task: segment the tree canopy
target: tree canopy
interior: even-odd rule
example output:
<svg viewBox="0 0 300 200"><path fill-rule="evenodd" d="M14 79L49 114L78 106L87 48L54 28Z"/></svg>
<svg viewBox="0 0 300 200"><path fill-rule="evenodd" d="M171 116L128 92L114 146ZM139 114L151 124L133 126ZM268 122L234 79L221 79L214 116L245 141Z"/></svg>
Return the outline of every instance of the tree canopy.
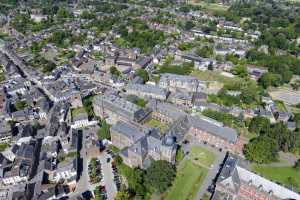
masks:
<svg viewBox="0 0 300 200"><path fill-rule="evenodd" d="M145 185L152 190L156 192L161 193L165 192L171 185L176 175L176 171L173 165L170 163L166 161L160 160L161 161L156 161L152 162L149 168L147 168L146 172L145 181Z"/></svg>
<svg viewBox="0 0 300 200"><path fill-rule="evenodd" d="M139 69L136 71L136 75L140 77L145 81L143 82L147 82L149 80L149 76L148 72L144 69Z"/></svg>

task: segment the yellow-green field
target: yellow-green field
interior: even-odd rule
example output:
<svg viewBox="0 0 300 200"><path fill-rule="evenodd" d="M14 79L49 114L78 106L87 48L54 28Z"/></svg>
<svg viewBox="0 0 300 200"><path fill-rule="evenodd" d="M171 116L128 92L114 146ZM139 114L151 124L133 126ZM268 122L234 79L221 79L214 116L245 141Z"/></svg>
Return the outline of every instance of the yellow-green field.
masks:
<svg viewBox="0 0 300 200"><path fill-rule="evenodd" d="M210 11L224 11L228 9L229 7L227 6L215 3L209 3L205 2L202 0L188 0L188 3L195 5L197 5L201 6L205 9L209 10Z"/></svg>

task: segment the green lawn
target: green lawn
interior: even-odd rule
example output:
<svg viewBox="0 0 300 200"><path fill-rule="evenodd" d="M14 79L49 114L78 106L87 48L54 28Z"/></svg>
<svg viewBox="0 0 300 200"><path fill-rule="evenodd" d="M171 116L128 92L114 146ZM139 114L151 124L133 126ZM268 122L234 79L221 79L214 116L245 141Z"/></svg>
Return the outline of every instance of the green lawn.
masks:
<svg viewBox="0 0 300 200"><path fill-rule="evenodd" d="M264 177L268 179L281 184L287 187L291 187L292 185L299 193L300 189L300 172L295 170L293 167L273 167L257 165L255 164L256 165L252 165L252 170Z"/></svg>
<svg viewBox="0 0 300 200"><path fill-rule="evenodd" d="M85 113L86 112L84 107L79 107L81 108L72 109L71 111L71 115L72 119L76 116L81 113Z"/></svg>
<svg viewBox="0 0 300 200"><path fill-rule="evenodd" d="M163 199L166 200L187 200L194 199L195 196L204 179L207 174L208 170L195 164L190 160L184 160L180 169L178 170L177 175L172 186Z"/></svg>
<svg viewBox="0 0 300 200"><path fill-rule="evenodd" d="M164 132L168 129L168 125L160 122L161 121L159 121L155 119L151 119L150 121L146 122L146 123L145 125L149 127L159 128L161 133L166 133Z"/></svg>
<svg viewBox="0 0 300 200"><path fill-rule="evenodd" d="M193 146L190 151L189 155L178 165L177 174L172 186L168 191L162 198L164 200L189 200L194 198L198 190L206 176L208 172L208 168L211 166L215 159L215 155L211 152L204 148L196 146Z"/></svg>
<svg viewBox="0 0 300 200"><path fill-rule="evenodd" d="M290 107L291 111L294 113L300 113L300 108L294 107Z"/></svg>
<svg viewBox="0 0 300 200"><path fill-rule="evenodd" d="M215 159L215 155L211 152L204 148L197 146L193 146L191 149L189 156L192 161L193 159L193 161L201 166L207 167L209 168L213 163Z"/></svg>
<svg viewBox="0 0 300 200"><path fill-rule="evenodd" d="M191 4L201 6L205 9L211 11L226 11L228 8L228 6L220 5L222 4L212 3L208 3L202 0L189 0L188 2Z"/></svg>
<svg viewBox="0 0 300 200"><path fill-rule="evenodd" d="M0 152L2 152L10 145L6 143L5 143L1 143L0 146Z"/></svg>
<svg viewBox="0 0 300 200"><path fill-rule="evenodd" d="M212 71L205 71L195 70L190 74L198 79L204 81L209 81L211 82L216 81L223 84L228 84L239 83L243 81L244 80L238 77L228 77L223 75L218 72Z"/></svg>
<svg viewBox="0 0 300 200"><path fill-rule="evenodd" d="M278 111L286 112L287 110L283 102L281 101L277 101L279 100L275 101L276 107L280 110Z"/></svg>

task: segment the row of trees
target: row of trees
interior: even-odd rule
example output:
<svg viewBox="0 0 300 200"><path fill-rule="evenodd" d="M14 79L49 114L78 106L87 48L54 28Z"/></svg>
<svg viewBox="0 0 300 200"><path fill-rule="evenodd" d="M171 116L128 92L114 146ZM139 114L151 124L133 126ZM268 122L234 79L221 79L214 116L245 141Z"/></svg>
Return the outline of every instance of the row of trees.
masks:
<svg viewBox="0 0 300 200"><path fill-rule="evenodd" d="M254 162L261 163L267 163L275 161L278 159L278 151L289 152L299 152L300 144L300 131L298 130L294 131L290 131L287 127L287 125L282 123L270 124L269 120L263 117L257 116L259 117L254 117L251 121L249 125L249 131L257 133L258 137L255 138L245 145L244 150L244 154L247 159Z"/></svg>

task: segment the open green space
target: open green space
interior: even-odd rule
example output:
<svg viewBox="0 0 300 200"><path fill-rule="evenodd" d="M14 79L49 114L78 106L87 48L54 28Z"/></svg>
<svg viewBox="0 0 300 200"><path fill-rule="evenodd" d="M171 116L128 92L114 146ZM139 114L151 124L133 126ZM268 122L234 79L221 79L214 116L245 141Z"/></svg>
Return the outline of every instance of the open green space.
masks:
<svg viewBox="0 0 300 200"><path fill-rule="evenodd" d="M283 102L281 101L275 101L276 106L279 111L286 112L287 110Z"/></svg>
<svg viewBox="0 0 300 200"><path fill-rule="evenodd" d="M210 11L225 11L229 8L227 6L215 3L209 3L202 0L190 0L187 2L193 5L197 5L203 7L203 9Z"/></svg>
<svg viewBox="0 0 300 200"><path fill-rule="evenodd" d="M27 64L35 68L40 69L43 71L41 72L48 73L52 71L56 68L56 64L48 60L41 56L36 56L34 57L28 61L27 60Z"/></svg>
<svg viewBox="0 0 300 200"><path fill-rule="evenodd" d="M85 113L86 111L84 107L79 107L81 108L76 108L71 110L71 115L72 119L76 116L82 113Z"/></svg>
<svg viewBox="0 0 300 200"><path fill-rule="evenodd" d="M0 152L2 152L10 145L7 143L1 143L0 146Z"/></svg>
<svg viewBox="0 0 300 200"><path fill-rule="evenodd" d="M6 33L1 30L0 31L0 39L4 40L5 41L9 41L13 39Z"/></svg>
<svg viewBox="0 0 300 200"><path fill-rule="evenodd" d="M223 84L230 84L239 83L243 81L243 79L238 77L227 77L218 72L212 71L205 71L195 70L190 74L193 76L199 79L199 80L206 81L211 81L211 82L215 81L219 82Z"/></svg>
<svg viewBox="0 0 300 200"><path fill-rule="evenodd" d="M187 200L194 199L195 196L204 179L207 174L208 170L202 167L201 167L194 163L190 160L183 160L181 167L178 171L174 182L172 186L163 199L166 200Z"/></svg>
<svg viewBox="0 0 300 200"><path fill-rule="evenodd" d="M168 200L189 200L194 198L198 190L206 176L208 172L208 168L212 165L215 159L215 155L208 150L202 147L197 146L193 146L190 151L189 155L179 164L176 177L172 186L168 191L161 199Z"/></svg>
<svg viewBox="0 0 300 200"><path fill-rule="evenodd" d="M190 160L191 160L195 163L201 166L207 167L209 168L213 163L215 159L215 155L213 153L206 149L202 147L197 146L193 146L191 149L189 156Z"/></svg>
<svg viewBox="0 0 300 200"><path fill-rule="evenodd" d="M152 119L145 123L145 125L149 127L159 128L160 132L163 133L168 129L168 125L160 122L161 121L159 121L155 119Z"/></svg>
<svg viewBox="0 0 300 200"><path fill-rule="evenodd" d="M300 172L295 169L292 167L275 167L263 165L254 164L253 166L252 164L252 170L262 176L272 181L279 183L284 186L289 188L293 188L292 187L299 192L300 190Z"/></svg>
<svg viewBox="0 0 300 200"><path fill-rule="evenodd" d="M300 113L300 108L294 107L290 107L291 111L294 113Z"/></svg>

